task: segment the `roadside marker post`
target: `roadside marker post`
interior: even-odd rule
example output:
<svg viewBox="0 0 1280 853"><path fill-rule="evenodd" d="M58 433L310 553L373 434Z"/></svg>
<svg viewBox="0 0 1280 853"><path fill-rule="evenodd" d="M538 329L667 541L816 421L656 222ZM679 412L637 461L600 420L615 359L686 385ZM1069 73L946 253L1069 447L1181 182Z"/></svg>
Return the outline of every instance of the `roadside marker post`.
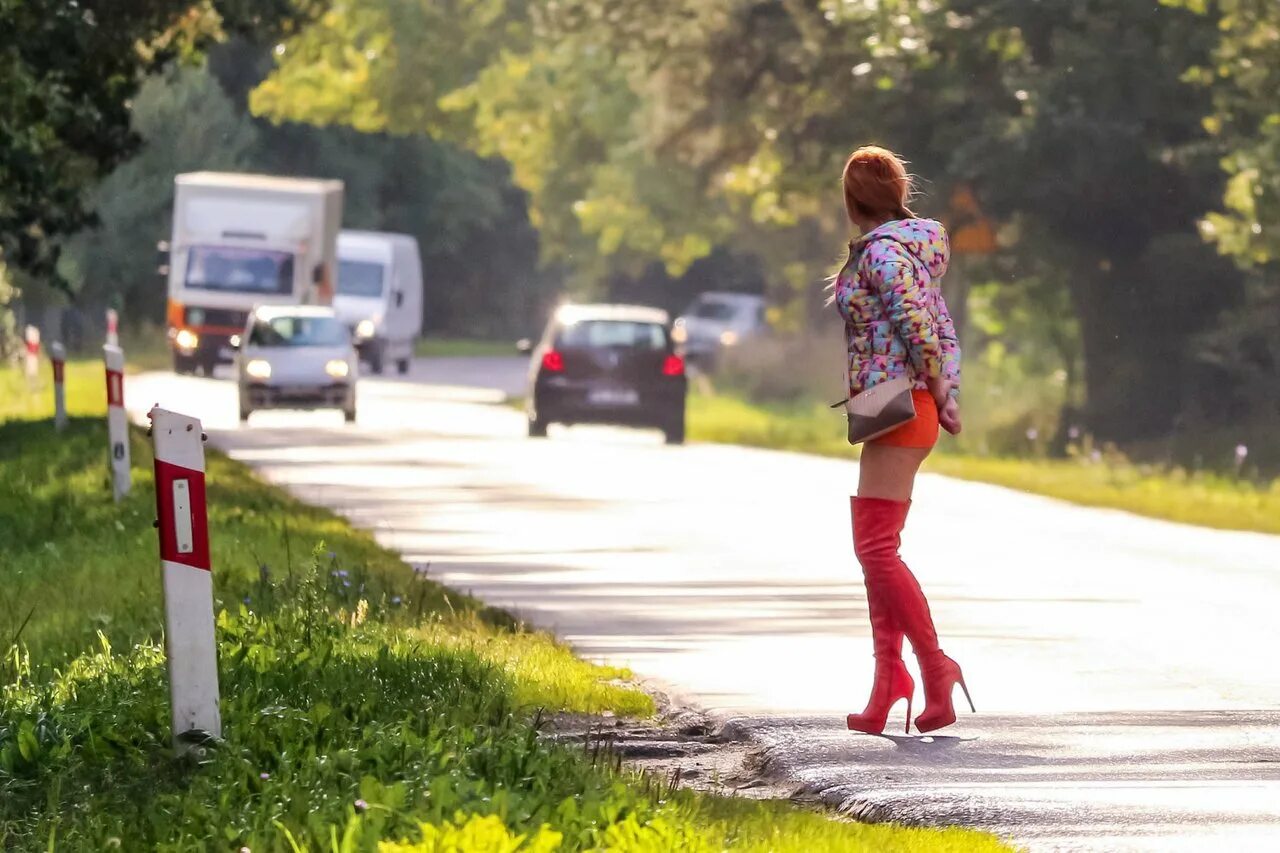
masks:
<svg viewBox="0 0 1280 853"><path fill-rule="evenodd" d="M58 342L53 342L49 349L52 366L55 413L55 427L57 431L61 431L66 427L67 421L64 378L65 368L65 350L62 344Z"/></svg>
<svg viewBox="0 0 1280 853"><path fill-rule="evenodd" d="M118 313L116 309L108 308L106 311L106 344L113 346L119 346L118 331Z"/></svg>
<svg viewBox="0 0 1280 853"><path fill-rule="evenodd" d="M195 740L190 735L221 737L221 730L211 570L207 520L203 434L199 420L155 406L149 413L153 443L157 515L166 625L165 640L171 699L173 743L176 750L183 753Z"/></svg>
<svg viewBox="0 0 1280 853"><path fill-rule="evenodd" d="M123 404L124 368L124 354L118 346L108 345L103 347L106 373L108 433L114 499L118 501L129 493L131 485L130 467L131 463L127 415Z"/></svg>
<svg viewBox="0 0 1280 853"><path fill-rule="evenodd" d="M25 329L25 370L28 381L33 382L38 378L39 370L40 336L39 329L33 325L27 325Z"/></svg>

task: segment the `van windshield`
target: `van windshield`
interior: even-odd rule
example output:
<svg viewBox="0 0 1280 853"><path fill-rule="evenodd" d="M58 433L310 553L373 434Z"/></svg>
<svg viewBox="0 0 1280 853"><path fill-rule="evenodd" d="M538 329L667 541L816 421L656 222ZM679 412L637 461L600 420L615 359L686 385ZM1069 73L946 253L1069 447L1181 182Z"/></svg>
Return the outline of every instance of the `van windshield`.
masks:
<svg viewBox="0 0 1280 853"><path fill-rule="evenodd" d="M385 267L382 263L367 261L345 260L339 259L337 293L346 296L373 298L381 296L383 292Z"/></svg>
<svg viewBox="0 0 1280 853"><path fill-rule="evenodd" d="M194 246L189 249L185 279L185 288L224 292L279 295L292 293L294 276L294 256L287 252L250 248Z"/></svg>
<svg viewBox="0 0 1280 853"><path fill-rule="evenodd" d="M297 316L277 316L267 320L256 320L251 330L249 340L250 345L264 347L299 347L314 346L333 347L349 343L349 330L333 317Z"/></svg>

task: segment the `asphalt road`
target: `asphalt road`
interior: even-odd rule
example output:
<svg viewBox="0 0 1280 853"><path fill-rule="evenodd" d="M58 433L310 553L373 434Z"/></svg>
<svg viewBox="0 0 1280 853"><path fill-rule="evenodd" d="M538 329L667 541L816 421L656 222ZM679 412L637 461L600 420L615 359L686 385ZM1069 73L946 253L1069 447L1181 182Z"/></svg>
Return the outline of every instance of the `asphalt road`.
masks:
<svg viewBox="0 0 1280 853"><path fill-rule="evenodd" d="M763 748L767 770L793 780L813 796L863 817L984 827L1036 850L1280 850L1280 624L1280 537L1211 531L1074 506L993 487L925 475L920 480L903 551L931 598L944 649L962 663L980 713L932 738L851 735L842 717L864 703L872 665L860 575L851 550L847 499L856 482L856 463L724 446L665 447L658 434L597 428L554 429L549 440L525 439L522 414L496 403L521 389L523 366L513 358L416 361L409 377L362 379L358 424L346 427L337 413L258 413L247 429L237 425L232 382L158 374L130 377L126 400L137 417L154 403L201 417L213 442L308 500L335 508L436 577L554 630L585 655L619 663L720 715Z"/></svg>

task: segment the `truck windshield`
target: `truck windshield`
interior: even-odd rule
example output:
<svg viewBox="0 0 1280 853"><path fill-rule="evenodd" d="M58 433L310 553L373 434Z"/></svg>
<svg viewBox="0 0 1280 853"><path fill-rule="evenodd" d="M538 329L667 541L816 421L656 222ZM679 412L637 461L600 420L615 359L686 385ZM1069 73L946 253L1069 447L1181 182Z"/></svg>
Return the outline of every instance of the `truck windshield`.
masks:
<svg viewBox="0 0 1280 853"><path fill-rule="evenodd" d="M287 252L248 248L195 246L189 250L185 281L186 288L225 292L263 294L289 294L293 292L294 256Z"/></svg>
<svg viewBox="0 0 1280 853"><path fill-rule="evenodd" d="M297 316L277 316L267 320L256 320L250 332L249 344L253 346L272 347L340 346L349 343L349 331L333 317Z"/></svg>
<svg viewBox="0 0 1280 853"><path fill-rule="evenodd" d="M381 263L366 261L344 260L340 259L338 265L338 276L337 293L347 296L373 298L381 296L383 291L384 267Z"/></svg>

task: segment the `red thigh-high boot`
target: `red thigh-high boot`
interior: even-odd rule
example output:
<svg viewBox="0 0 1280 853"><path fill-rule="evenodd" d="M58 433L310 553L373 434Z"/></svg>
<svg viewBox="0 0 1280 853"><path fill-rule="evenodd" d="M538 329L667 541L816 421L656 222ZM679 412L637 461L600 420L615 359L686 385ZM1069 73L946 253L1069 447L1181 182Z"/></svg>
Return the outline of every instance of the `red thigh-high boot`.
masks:
<svg viewBox="0 0 1280 853"><path fill-rule="evenodd" d="M956 717L951 695L956 684L960 685L972 710L973 706L959 666L940 649L927 601L916 579L899 556L900 536L911 502L859 497L854 501L856 524L877 532L869 537L865 555L860 554L868 587L882 588L893 622L909 639L919 662L926 700L925 710L916 719L917 729L922 732L934 731L955 722Z"/></svg>
<svg viewBox="0 0 1280 853"><path fill-rule="evenodd" d="M914 691L914 682L902 660L903 632L895 624L892 609L882 582L882 574L866 568L869 561L873 562L886 552L897 553L897 531L875 523L875 517L860 516L858 498L851 498L855 553L864 568L864 578L875 660L875 670L871 695L864 712L847 716L847 726L851 730L874 734L883 733L891 707L901 698L907 701L905 732L909 732L912 696Z"/></svg>

